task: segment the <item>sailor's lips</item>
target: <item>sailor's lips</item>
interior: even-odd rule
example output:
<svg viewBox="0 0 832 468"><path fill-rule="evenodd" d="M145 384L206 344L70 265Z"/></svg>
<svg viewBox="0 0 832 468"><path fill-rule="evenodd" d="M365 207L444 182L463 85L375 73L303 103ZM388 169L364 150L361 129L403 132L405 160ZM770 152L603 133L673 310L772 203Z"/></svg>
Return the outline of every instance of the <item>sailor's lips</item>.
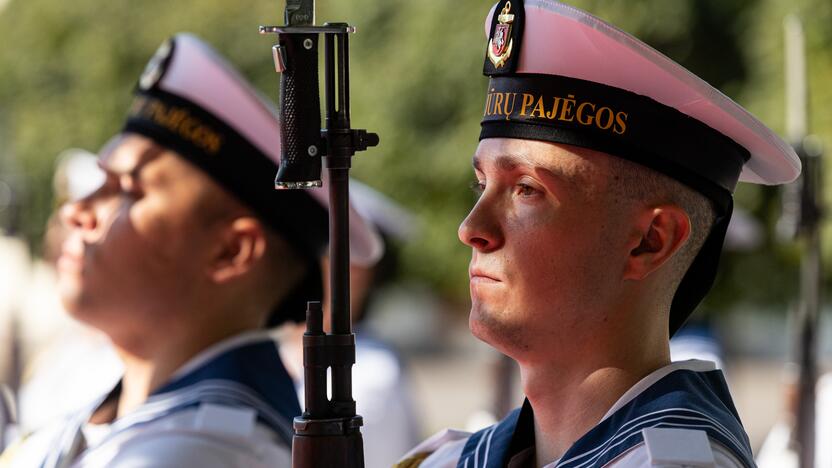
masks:
<svg viewBox="0 0 832 468"><path fill-rule="evenodd" d="M498 276L494 274L479 268L469 268L469 278L471 283L482 284L493 284L500 283L501 281Z"/></svg>
<svg viewBox="0 0 832 468"><path fill-rule="evenodd" d="M75 248L68 242L62 246L61 253L57 261L57 269L61 272L79 272L83 270L84 257L82 249Z"/></svg>

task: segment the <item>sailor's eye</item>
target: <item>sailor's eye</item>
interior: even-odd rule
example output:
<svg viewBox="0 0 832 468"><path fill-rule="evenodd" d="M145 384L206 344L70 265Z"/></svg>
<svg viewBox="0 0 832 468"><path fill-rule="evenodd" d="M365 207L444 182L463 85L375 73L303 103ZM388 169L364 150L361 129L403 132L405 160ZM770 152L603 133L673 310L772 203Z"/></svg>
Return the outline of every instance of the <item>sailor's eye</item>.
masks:
<svg viewBox="0 0 832 468"><path fill-rule="evenodd" d="M529 197L527 196L532 196L538 193L538 190L531 186L523 183L516 184L516 193L519 195Z"/></svg>

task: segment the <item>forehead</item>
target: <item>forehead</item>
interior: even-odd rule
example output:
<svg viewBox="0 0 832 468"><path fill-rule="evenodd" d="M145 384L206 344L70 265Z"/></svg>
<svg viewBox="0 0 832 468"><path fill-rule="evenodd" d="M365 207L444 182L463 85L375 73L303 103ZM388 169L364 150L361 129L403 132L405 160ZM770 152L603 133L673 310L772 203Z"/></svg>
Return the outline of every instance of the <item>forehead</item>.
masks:
<svg viewBox="0 0 832 468"><path fill-rule="evenodd" d="M473 158L473 165L476 170L487 175L519 171L532 172L554 177L566 183L588 189L592 189L605 182L611 174L610 155L600 152L574 146L540 141L504 138L489 138L481 141Z"/></svg>
<svg viewBox="0 0 832 468"><path fill-rule="evenodd" d="M133 173L149 162L157 158L166 150L148 138L130 134L120 134L109 141L102 149L99 154L100 165L107 171L122 174Z"/></svg>
<svg viewBox="0 0 832 468"><path fill-rule="evenodd" d="M120 134L107 143L99 154L99 165L108 173L119 176L125 175L135 179L148 189L152 190L156 193L165 194L183 201L201 201L225 207L225 202L232 199L225 189L220 186L211 176L174 151L144 136L133 134Z"/></svg>
<svg viewBox="0 0 832 468"><path fill-rule="evenodd" d="M170 182L176 185L184 185L213 186L212 181L209 176L173 151L144 136L132 134L120 134L107 143L99 154L99 164L106 171L113 174L122 175L140 176L144 179L148 178L158 182Z"/></svg>

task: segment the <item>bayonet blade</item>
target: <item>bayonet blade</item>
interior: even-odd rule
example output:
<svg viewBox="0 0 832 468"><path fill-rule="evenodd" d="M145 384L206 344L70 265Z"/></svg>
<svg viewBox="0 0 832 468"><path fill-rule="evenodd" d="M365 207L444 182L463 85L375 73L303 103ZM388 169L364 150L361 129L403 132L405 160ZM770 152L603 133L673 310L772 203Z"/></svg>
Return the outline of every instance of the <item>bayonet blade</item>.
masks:
<svg viewBox="0 0 832 468"><path fill-rule="evenodd" d="M285 16L284 20L288 26L301 26L314 25L315 21L315 0L286 0Z"/></svg>

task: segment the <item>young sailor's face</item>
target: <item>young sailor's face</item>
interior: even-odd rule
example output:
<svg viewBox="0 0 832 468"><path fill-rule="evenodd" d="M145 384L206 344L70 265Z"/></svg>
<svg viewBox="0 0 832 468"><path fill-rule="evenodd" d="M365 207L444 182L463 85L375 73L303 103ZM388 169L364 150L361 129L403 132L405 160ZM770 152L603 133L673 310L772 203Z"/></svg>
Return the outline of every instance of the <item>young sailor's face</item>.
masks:
<svg viewBox="0 0 832 468"><path fill-rule="evenodd" d="M69 203L61 209L61 217L70 229L58 262L60 295L68 311L77 318L112 334L139 330L160 319L188 303L202 277L200 273L209 252L209 231L199 217L199 208L209 200L210 190L218 190L208 178L184 160L143 137L126 134L102 153L100 164L106 175L106 181L96 192L81 200Z"/></svg>
<svg viewBox="0 0 832 468"><path fill-rule="evenodd" d="M604 320L603 309L620 278L625 256L612 254L621 251L615 241L617 222L608 199L609 185L613 180L609 173L607 155L564 145L516 139L484 139L472 160L480 196L467 218L461 224L458 234L462 242L473 248L469 270L471 301L470 327L476 336L516 359L532 359L535 352L550 352L553 347L564 346L589 334L595 320Z"/></svg>

